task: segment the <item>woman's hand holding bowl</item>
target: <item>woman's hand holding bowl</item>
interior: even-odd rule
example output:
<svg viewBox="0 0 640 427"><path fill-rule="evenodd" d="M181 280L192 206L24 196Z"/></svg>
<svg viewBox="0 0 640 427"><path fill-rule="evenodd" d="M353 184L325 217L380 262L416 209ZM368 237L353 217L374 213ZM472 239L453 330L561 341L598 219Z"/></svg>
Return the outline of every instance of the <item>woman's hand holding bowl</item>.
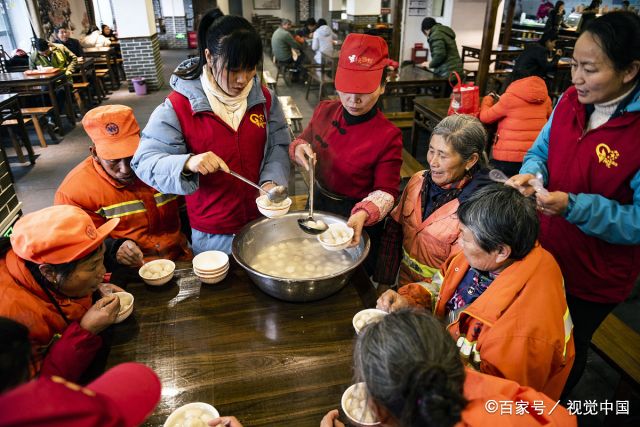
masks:
<svg viewBox="0 0 640 427"><path fill-rule="evenodd" d="M84 329L94 334L98 334L114 323L119 312L120 308L120 300L115 294L99 299L85 314L80 321L80 326Z"/></svg>

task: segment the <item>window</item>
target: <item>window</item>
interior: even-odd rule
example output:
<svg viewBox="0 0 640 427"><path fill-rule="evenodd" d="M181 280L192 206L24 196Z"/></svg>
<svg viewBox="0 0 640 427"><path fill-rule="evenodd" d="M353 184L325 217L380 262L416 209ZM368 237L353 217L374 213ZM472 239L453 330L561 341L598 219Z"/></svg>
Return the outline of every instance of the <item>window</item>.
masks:
<svg viewBox="0 0 640 427"><path fill-rule="evenodd" d="M20 48L28 52L31 51L31 39L33 36L30 24L28 11L26 6L26 2L14 0L0 0L0 43L4 47L5 51L9 53L15 49Z"/></svg>

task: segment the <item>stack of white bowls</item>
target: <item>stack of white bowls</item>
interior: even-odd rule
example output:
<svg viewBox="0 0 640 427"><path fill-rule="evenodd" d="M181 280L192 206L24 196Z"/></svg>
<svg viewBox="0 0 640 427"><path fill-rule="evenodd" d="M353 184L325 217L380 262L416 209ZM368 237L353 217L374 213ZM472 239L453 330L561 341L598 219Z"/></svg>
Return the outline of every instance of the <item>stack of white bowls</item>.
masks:
<svg viewBox="0 0 640 427"><path fill-rule="evenodd" d="M226 253L219 251L205 251L195 256L192 261L194 274L204 283L209 284L213 284L221 282L227 275L229 270L229 258Z"/></svg>

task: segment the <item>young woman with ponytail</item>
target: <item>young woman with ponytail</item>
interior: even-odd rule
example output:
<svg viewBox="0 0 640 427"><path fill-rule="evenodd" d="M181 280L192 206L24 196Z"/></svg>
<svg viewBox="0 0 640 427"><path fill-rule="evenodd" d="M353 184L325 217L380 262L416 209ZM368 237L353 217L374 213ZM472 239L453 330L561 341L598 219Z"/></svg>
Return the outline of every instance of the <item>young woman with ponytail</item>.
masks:
<svg viewBox="0 0 640 427"><path fill-rule="evenodd" d="M521 386L515 382L480 373L470 368L464 368L455 343L439 321L426 311L401 310L385 316L380 322L369 325L363 330L356 343L354 357L356 380L365 382L369 395L369 404L377 415L382 427L440 427L463 426L517 425L577 426L576 417L568 414L567 410L545 395L530 388ZM332 410L323 419L319 427L344 427L338 419L338 410ZM528 409L528 413L516 414L515 402L521 402ZM500 402L512 402L512 413L508 414L506 408L501 409ZM533 405L542 408L541 413L534 411Z"/></svg>
<svg viewBox="0 0 640 427"><path fill-rule="evenodd" d="M259 216L255 200L258 195L253 188L228 174L218 172L232 170L250 179L267 190L276 185L287 185L289 172L288 148L290 141L289 130L277 97L259 82L256 73L262 59L262 48L260 36L246 19L236 16L226 16L218 9L213 9L203 16L198 31L199 57L188 60L179 65L169 81L173 91L161 105L156 108L142 134L140 144L131 164L137 175L146 183L163 193L185 195L187 210L192 230L192 246L195 254L208 250L220 250L230 253L233 236L246 224Z"/></svg>

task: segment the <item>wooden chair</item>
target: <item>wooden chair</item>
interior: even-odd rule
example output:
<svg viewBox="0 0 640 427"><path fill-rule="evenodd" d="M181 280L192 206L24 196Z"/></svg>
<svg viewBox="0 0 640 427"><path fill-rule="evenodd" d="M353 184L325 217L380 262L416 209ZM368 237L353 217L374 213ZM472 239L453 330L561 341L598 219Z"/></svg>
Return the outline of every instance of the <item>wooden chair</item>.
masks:
<svg viewBox="0 0 640 427"><path fill-rule="evenodd" d="M73 91L74 97L82 115L84 115L92 105L90 89L90 83L86 82L81 82L77 83L73 83Z"/></svg>
<svg viewBox="0 0 640 427"><path fill-rule="evenodd" d="M397 127L401 129L408 129L412 128L413 124L413 119L414 115L413 111L405 111L401 112L384 112L384 116L390 121Z"/></svg>
<svg viewBox="0 0 640 427"><path fill-rule="evenodd" d="M96 77L103 90L104 91L102 92L106 94L111 93L107 91L107 85L109 86L109 90L115 90L112 86L111 81L110 70L108 69L96 69Z"/></svg>
<svg viewBox="0 0 640 427"><path fill-rule="evenodd" d="M48 106L44 107L36 107L22 108L21 112L25 119L29 118L33 124L40 144L44 149L47 145L40 120L52 111L54 107ZM46 129L52 141L59 141L53 130L49 125L45 125L45 129Z"/></svg>
<svg viewBox="0 0 640 427"><path fill-rule="evenodd" d="M307 78L305 83L307 87L305 95L305 99L308 99L308 97L311 87L317 83L318 87L318 100L323 100L323 90L326 85L333 85L334 81L333 77L329 75L328 71L323 61L323 64L312 64L305 67L307 71Z"/></svg>
<svg viewBox="0 0 640 427"><path fill-rule="evenodd" d="M276 81L268 70L264 70L262 73L262 81L267 87L271 89L277 94L277 81Z"/></svg>
<svg viewBox="0 0 640 427"><path fill-rule="evenodd" d="M303 117L297 105L291 96L279 96L278 98L280 102L286 119L293 134L297 133L302 131L302 121Z"/></svg>
<svg viewBox="0 0 640 427"><path fill-rule="evenodd" d="M2 122L2 126L6 128L15 150L19 161L24 164L27 160L24 155L21 147L20 140L13 131L12 128L19 125L18 119L7 119ZM23 122L25 126L29 123L32 122L31 118L23 118ZM28 151L32 151L30 144L27 137L29 147L25 147ZM35 162L31 161L32 165Z"/></svg>

